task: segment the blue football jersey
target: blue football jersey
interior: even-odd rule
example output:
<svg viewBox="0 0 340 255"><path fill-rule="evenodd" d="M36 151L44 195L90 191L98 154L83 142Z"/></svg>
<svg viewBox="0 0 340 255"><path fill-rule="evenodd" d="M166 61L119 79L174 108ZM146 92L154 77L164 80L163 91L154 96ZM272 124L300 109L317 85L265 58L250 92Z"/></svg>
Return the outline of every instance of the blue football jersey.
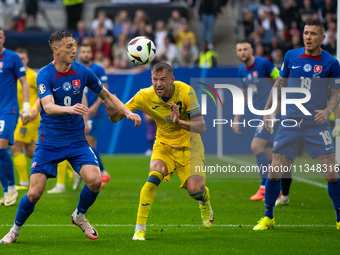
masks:
<svg viewBox="0 0 340 255"><path fill-rule="evenodd" d="M293 104L287 104L287 117L302 117L310 119L314 119L315 114L314 110L322 110L327 107L328 95L329 89L336 88L340 88L340 83L338 83L336 78L338 78L340 70L338 61L327 52L324 49L321 54L317 56L309 56L305 54L305 47L288 51L284 58L284 62L280 71L280 76L284 78L289 78L287 87L305 88L309 90L311 94L311 99L302 105L313 115L306 115ZM302 93L287 93L287 99L303 98L306 96Z"/></svg>
<svg viewBox="0 0 340 255"><path fill-rule="evenodd" d="M256 57L254 62L252 66L246 68L245 64L241 65L238 70L238 78L242 78L242 81L237 85L241 88L247 89L249 87L253 87L253 96L252 94L254 108L258 110L263 110L265 107L270 93L273 85L273 80L270 75L275 68L274 64L268 60L264 58Z"/></svg>
<svg viewBox="0 0 340 255"><path fill-rule="evenodd" d="M101 82L94 73L90 69L83 65L75 62L73 62L69 71L64 73L58 72L52 63L49 64L40 70L37 77L38 94L40 99L48 95L52 95L56 104L62 106L71 106L82 102L83 91L86 86L96 93L98 93L102 90L103 86ZM39 129L39 133L38 144L45 142L61 143L85 140L84 127L84 121L82 116L75 114L51 115L47 115L42 106L41 113L41 119Z"/></svg>
<svg viewBox="0 0 340 255"><path fill-rule="evenodd" d="M19 110L17 96L17 80L21 77L26 75L26 72L20 57L19 55L12 51L7 49L0 55L0 93L1 97L0 104L0 111L3 113L9 113L18 114Z"/></svg>
<svg viewBox="0 0 340 255"><path fill-rule="evenodd" d="M108 82L108 78L105 72L104 68L95 63L92 63L89 68L92 70L101 81L102 83L106 83ZM88 106L89 108L98 98L97 94L90 90L86 87L85 90L84 89L86 95ZM98 108L98 110L95 116L105 116L106 112L105 107L101 104Z"/></svg>

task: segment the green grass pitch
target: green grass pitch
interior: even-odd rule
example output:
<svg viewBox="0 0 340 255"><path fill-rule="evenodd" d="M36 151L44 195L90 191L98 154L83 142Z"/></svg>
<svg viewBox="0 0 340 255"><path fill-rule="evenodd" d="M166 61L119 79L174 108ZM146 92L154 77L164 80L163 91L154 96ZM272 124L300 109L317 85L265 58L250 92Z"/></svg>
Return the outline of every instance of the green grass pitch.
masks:
<svg viewBox="0 0 340 255"><path fill-rule="evenodd" d="M67 192L63 194L44 194L36 206L34 212L23 227L16 244L0 245L0 255L11 254L127 254L294 254L337 254L340 231L336 230L334 209L327 192L327 184L320 174L320 179L294 179L291 188L289 206L275 208L276 225L273 229L265 231L253 231L252 228L263 215L264 211L263 201L254 202L249 199L259 186L259 178L230 178L226 175L208 175L207 182L211 195L211 202L215 217L213 228L208 230L203 227L197 202L190 198L186 191L179 188L180 182L176 174L169 183L161 182L148 220L146 242L132 240L139 198L139 192L147 177L148 172L149 158L139 155L116 155L114 156L103 156L104 163L112 179L100 193L96 202L89 210L86 217L98 229L99 237L96 241L88 239L78 227L72 225L70 217L77 204L80 190L72 191L72 181L66 179ZM4 236L9 230L13 223L18 205L7 208L0 206L0 237ZM231 158L239 163L246 162L255 163L254 156L232 156ZM305 158L298 158L297 164L316 163ZM207 156L207 164L219 162L214 156ZM55 179L50 179L47 185L47 190L55 186ZM20 198L26 191L19 191Z"/></svg>

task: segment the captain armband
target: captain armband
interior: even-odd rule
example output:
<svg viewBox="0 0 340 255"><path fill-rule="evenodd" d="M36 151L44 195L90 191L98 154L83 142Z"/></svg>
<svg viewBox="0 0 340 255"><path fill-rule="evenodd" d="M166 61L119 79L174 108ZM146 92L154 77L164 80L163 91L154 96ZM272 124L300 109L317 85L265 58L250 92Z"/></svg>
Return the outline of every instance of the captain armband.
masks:
<svg viewBox="0 0 340 255"><path fill-rule="evenodd" d="M200 117L201 115L201 110L199 106L198 108L194 109L189 112L188 111L188 115L189 119L193 119L197 117Z"/></svg>

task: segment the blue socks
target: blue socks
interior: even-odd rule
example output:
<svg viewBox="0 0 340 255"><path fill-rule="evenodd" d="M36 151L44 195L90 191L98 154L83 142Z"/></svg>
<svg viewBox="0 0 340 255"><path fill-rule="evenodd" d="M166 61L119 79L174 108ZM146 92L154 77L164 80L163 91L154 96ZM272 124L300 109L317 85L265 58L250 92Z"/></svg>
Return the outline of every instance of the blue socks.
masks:
<svg viewBox="0 0 340 255"><path fill-rule="evenodd" d="M90 206L94 203L99 192L96 193L90 190L87 186L88 185L84 185L84 186L80 193L80 197L79 202L77 206L77 209L80 213L85 214Z"/></svg>
<svg viewBox="0 0 340 255"><path fill-rule="evenodd" d="M262 152L256 155L255 155L258 167L259 167L259 171L261 178L261 185L264 186L266 184L266 180L268 176L268 174L270 162L267 157L265 152ZM264 171L263 170L262 166L265 166Z"/></svg>
<svg viewBox="0 0 340 255"><path fill-rule="evenodd" d="M12 160L7 150L8 149L0 149L0 162L3 164L0 164L0 171L4 172L7 179L8 185L8 186L12 186L15 185L14 171L13 166Z"/></svg>
<svg viewBox="0 0 340 255"><path fill-rule="evenodd" d="M265 190L265 204L264 202L265 208L265 212L264 216L266 216L272 219L274 217L273 215L273 211L278 195L279 197L281 186L281 181L279 180L275 181L268 178L266 182Z"/></svg>
<svg viewBox="0 0 340 255"><path fill-rule="evenodd" d="M340 181L339 179L335 182L328 182L328 191L329 195L333 202L334 207L336 212L336 221L339 222L340 220Z"/></svg>
<svg viewBox="0 0 340 255"><path fill-rule="evenodd" d="M20 201L17 212L15 220L15 225L21 227L32 213L34 210L35 204L37 203L33 203L28 199L27 194L25 194Z"/></svg>
<svg viewBox="0 0 340 255"><path fill-rule="evenodd" d="M97 158L99 165L101 173L104 169L104 166L99 153L98 152L96 148L91 147L91 149L92 149L94 153Z"/></svg>

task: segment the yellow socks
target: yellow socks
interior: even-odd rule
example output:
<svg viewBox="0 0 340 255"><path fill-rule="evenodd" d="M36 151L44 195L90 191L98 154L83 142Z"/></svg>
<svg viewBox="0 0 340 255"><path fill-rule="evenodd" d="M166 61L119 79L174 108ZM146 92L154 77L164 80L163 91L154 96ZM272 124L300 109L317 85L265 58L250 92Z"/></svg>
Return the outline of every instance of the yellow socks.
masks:
<svg viewBox="0 0 340 255"><path fill-rule="evenodd" d="M147 218L149 213L156 194L157 188L161 181L164 177L163 174L155 170L151 170L148 178L142 189L141 189L139 206L138 210L137 219L137 224L144 225L146 224Z"/></svg>

